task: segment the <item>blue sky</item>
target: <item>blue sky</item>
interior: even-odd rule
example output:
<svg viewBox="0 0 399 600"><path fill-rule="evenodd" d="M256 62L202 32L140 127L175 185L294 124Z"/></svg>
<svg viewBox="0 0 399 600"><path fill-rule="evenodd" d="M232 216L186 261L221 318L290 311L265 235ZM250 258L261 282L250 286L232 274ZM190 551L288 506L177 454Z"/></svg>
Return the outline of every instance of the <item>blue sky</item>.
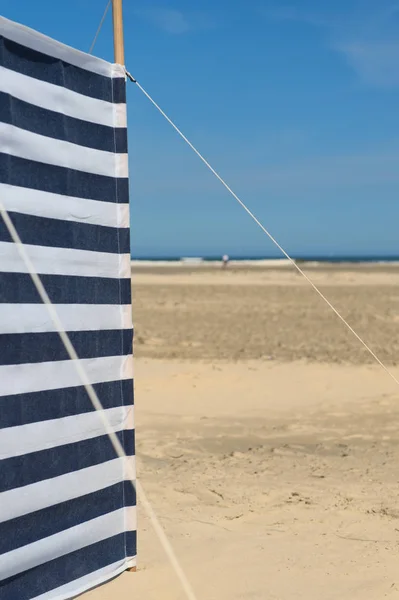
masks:
<svg viewBox="0 0 399 600"><path fill-rule="evenodd" d="M293 255L362 254L399 254L399 0L294 0L290 2L254 0L186 0L164 1L125 0L125 34L127 67L285 247ZM216 255L226 252L232 255L274 255L275 248L133 84L128 89L129 140L133 253L139 255ZM89 48L107 0L0 0L0 13L80 49ZM110 13L96 45L95 53L112 61L112 34Z"/></svg>

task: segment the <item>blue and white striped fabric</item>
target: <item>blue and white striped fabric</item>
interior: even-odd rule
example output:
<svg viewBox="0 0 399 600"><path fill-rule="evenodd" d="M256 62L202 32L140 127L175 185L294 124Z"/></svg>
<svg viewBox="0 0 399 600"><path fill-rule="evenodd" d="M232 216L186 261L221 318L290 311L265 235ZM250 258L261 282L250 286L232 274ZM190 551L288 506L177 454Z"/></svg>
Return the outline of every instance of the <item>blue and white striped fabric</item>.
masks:
<svg viewBox="0 0 399 600"><path fill-rule="evenodd" d="M134 459L133 388L128 185L125 79L122 67L108 63L65 46L26 28L0 17L0 197L11 218L106 411L106 416L123 444L130 461ZM51 320L34 287L29 274L0 217L0 600L63 599L72 597L107 580L136 563L135 495L126 475L126 460L117 458L109 440Z"/></svg>

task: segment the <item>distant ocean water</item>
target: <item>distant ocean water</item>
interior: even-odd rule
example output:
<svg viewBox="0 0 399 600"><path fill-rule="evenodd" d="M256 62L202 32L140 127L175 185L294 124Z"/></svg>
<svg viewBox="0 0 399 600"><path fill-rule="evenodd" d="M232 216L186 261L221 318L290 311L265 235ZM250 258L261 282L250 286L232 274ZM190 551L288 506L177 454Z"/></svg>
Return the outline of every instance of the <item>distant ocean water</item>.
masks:
<svg viewBox="0 0 399 600"><path fill-rule="evenodd" d="M399 255L372 255L368 256L362 255L351 255L333 256L317 255L305 256L292 256L296 261L334 263L382 263L399 262ZM203 257L190 255L184 256L133 256L132 259L137 261L160 262L178 262L184 259L200 259L206 262L215 262L221 260L222 256L205 256ZM253 261L276 260L280 258L284 260L284 257L268 256L243 256L229 255L229 259L233 261Z"/></svg>

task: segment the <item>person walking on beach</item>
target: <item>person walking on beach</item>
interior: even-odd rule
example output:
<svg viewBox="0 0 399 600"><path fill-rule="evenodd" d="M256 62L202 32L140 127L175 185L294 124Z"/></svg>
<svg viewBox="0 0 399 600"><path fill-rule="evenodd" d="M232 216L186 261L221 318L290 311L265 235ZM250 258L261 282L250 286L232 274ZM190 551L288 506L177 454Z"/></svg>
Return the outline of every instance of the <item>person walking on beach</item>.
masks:
<svg viewBox="0 0 399 600"><path fill-rule="evenodd" d="M227 268L229 260L229 256L226 254L224 254L222 258L222 268L225 269Z"/></svg>

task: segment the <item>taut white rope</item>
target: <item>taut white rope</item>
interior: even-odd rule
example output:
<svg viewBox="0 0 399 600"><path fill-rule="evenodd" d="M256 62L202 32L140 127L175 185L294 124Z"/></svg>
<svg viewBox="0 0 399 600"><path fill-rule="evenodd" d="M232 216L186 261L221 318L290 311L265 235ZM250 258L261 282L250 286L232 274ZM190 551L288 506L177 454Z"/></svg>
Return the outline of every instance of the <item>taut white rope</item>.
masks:
<svg viewBox="0 0 399 600"><path fill-rule="evenodd" d="M254 214L230 187L225 181L175 124L148 93L133 77L130 73L126 71L128 77L142 92L161 114L170 124L180 136L190 147L200 159L222 184L241 206L282 253L288 259L292 265L305 279L322 299L376 361L396 383L399 387L399 380L359 335L306 274L266 228L262 224Z"/></svg>
<svg viewBox="0 0 399 600"><path fill-rule="evenodd" d="M98 413L108 436L118 457L127 459L127 472L131 483L140 498L145 511L164 550L176 574L188 600L197 600L193 590L159 521L147 497L141 484L135 476L129 460L119 440L106 416L101 402L91 383L71 341L45 288L25 248L11 219L2 202L0 200L0 213L12 239L15 244L42 301L45 305L61 339L95 409Z"/></svg>
<svg viewBox="0 0 399 600"><path fill-rule="evenodd" d="M112 0L109 0L105 9L102 17L97 30L95 36L91 45L88 54L92 54L95 45L98 37L101 30L107 14L109 9L111 5Z"/></svg>

